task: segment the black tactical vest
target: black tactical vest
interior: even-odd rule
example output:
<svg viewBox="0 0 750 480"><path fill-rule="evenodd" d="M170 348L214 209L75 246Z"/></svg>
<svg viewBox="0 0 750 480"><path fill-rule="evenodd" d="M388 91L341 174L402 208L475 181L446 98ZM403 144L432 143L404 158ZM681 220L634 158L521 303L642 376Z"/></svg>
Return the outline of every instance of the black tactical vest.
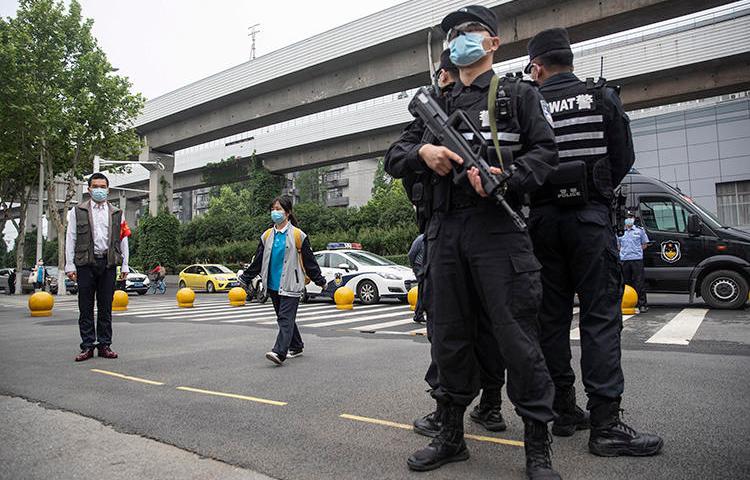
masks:
<svg viewBox="0 0 750 480"><path fill-rule="evenodd" d="M95 265L93 232L91 224L91 204L88 200L79 204L75 207L76 235L74 254L74 264L78 266ZM109 238L107 256L107 266L112 267L121 264L123 259L121 251L120 232L122 217L122 210L113 207L108 204L108 217L110 221L109 232Z"/></svg>
<svg viewBox="0 0 750 480"><path fill-rule="evenodd" d="M522 81L519 77L507 76L501 76L496 99L495 109L499 143L502 153L503 168L508 168L513 161L514 157L519 156L523 147L520 124L518 118L518 83ZM470 108L461 108L467 115L476 129L480 131L482 139L475 139L468 126L462 125L456 126L458 130L470 144L484 144L484 152L489 165L499 165L499 159L492 142L490 122L486 94L483 101L477 102ZM450 182L451 176L439 177L440 183L435 192L435 210L440 211L447 210L456 205L476 204L482 201L467 181L462 185L457 186ZM455 99L449 97L446 107L446 113L450 114L458 108ZM509 192L508 200L512 205L520 204L521 199L516 198L513 193ZM451 198L449 202L445 202L447 197ZM447 196L445 190L450 190Z"/></svg>
<svg viewBox="0 0 750 480"><path fill-rule="evenodd" d="M569 88L550 91L540 90L547 103L554 122L554 130L561 165L568 162L581 161L585 163L588 199L609 202L613 194L613 189L604 119L603 92L607 82L603 79L595 81L590 78L583 82L578 82ZM548 200L551 195L549 187L547 185L534 197Z"/></svg>

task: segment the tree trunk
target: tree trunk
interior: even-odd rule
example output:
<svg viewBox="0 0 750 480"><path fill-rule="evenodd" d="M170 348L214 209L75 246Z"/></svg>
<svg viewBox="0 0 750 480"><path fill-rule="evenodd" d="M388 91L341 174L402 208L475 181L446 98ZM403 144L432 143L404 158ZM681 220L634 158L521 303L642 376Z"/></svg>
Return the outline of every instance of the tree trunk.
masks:
<svg viewBox="0 0 750 480"><path fill-rule="evenodd" d="M70 207L70 201L75 193L75 177L72 173L68 177L68 182L66 186L66 192L63 206L62 213L58 210L57 199L57 186L55 180L55 175L52 160L46 162L45 168L47 179L48 213L48 218L52 220L57 231L58 239L58 295L69 295L65 286L65 280L67 277L65 270L66 259L65 254L66 239L67 213Z"/></svg>
<svg viewBox="0 0 750 480"><path fill-rule="evenodd" d="M27 209L31 193L30 188L20 197L19 208L19 221L17 229L18 233L16 240L16 278L15 293L20 295L22 292L23 266L25 237Z"/></svg>

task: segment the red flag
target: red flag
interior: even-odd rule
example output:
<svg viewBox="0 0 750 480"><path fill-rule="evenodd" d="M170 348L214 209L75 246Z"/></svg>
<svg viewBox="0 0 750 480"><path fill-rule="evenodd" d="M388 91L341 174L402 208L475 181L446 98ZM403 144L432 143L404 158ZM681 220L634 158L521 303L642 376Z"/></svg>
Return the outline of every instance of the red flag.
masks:
<svg viewBox="0 0 750 480"><path fill-rule="evenodd" d="M121 224L120 235L120 240L124 239L123 238L131 236L132 233L126 221L123 220Z"/></svg>

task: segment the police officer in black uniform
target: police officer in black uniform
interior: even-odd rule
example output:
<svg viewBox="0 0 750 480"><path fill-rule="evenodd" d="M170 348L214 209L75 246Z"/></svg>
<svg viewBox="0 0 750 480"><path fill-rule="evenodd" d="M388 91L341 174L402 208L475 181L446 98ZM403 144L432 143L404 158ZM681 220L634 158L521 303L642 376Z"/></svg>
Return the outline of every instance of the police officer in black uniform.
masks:
<svg viewBox="0 0 750 480"><path fill-rule="evenodd" d="M616 88L609 87L603 79L581 81L573 73L573 55L566 30L555 28L539 32L528 44L530 62L525 71L541 85L540 91L546 100L553 118L560 160L559 168L532 197L529 225L536 255L542 263L543 300L540 315L540 340L549 371L555 384L555 411L558 415L552 427L553 435L570 436L577 430L589 428L589 415L577 406L574 386L575 376L571 367L570 334L574 294L578 294L580 303L581 361L582 379L588 399L591 426L589 448L592 453L603 456L656 454L664 443L658 436L637 432L622 422L619 413L624 384L621 362L620 336L622 325L620 306L623 290L622 276L615 234L610 220L613 191L634 164L634 153L628 117L624 111Z"/></svg>
<svg viewBox="0 0 750 480"><path fill-rule="evenodd" d="M498 432L506 430L507 426L502 415L501 391L505 381L505 369L502 358L494 343L494 335L487 321L480 324L486 330L478 330L477 335L476 356L480 371L480 384L482 392L479 404L470 413L470 418L489 431ZM459 69L450 61L450 48L442 52L439 66L435 74L438 87L440 91L440 100L444 105L459 77ZM442 415L441 404L436 401L436 410L414 421L414 429L417 433L431 437L437 436L441 428L440 419ZM433 354L425 376L425 380L431 391L435 391L439 385L438 367ZM423 292L429 288L424 278L420 282L420 299L425 309L428 299ZM432 341L432 330L433 322L428 314L427 321L427 338ZM420 274L424 277L424 258L420 263ZM424 235L420 235L423 250L425 248Z"/></svg>
<svg viewBox="0 0 750 480"><path fill-rule="evenodd" d="M449 462L466 460L469 454L463 439L463 418L465 410L479 392L479 373L475 351L478 329L491 329L508 371L508 394L525 423L526 474L531 478L560 478L551 466L547 423L553 419L552 406L554 391L536 336L537 307L541 299L540 264L534 256L530 239L494 201L486 198L476 170L469 171L471 186L465 181L457 186L451 179L452 166L464 161L448 148L423 142L424 125L416 119L386 153L385 164L387 173L399 178L414 172L430 171L435 180L432 217L426 228L428 250L427 271L430 286L428 314L433 320L433 354L439 369L439 386L432 394L441 405L442 421L440 433L429 445L410 456L407 463L412 470L431 470ZM507 170L515 166L515 172L508 180L506 198L518 208L521 196L538 188L558 163L551 122L543 116L543 100L534 86L516 79L504 78L497 94L490 97L493 54L499 47L496 15L484 7L470 5L443 18L441 27L448 35L452 61L459 67L460 78L447 99L447 111L463 110L486 139L490 137L490 122L497 122L502 155L488 147L488 162L500 164L500 155ZM499 105L496 118L488 118L488 96Z"/></svg>

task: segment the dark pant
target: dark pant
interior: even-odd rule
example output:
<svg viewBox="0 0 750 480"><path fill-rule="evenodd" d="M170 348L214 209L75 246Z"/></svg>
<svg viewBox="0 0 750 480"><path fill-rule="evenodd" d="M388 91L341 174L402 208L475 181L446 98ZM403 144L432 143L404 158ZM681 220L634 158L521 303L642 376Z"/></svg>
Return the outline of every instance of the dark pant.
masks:
<svg viewBox="0 0 750 480"><path fill-rule="evenodd" d="M542 263L543 300L539 317L541 332L540 340L549 371L558 393L574 387L575 375L571 365L570 334L574 294L578 294L580 305L579 324L580 332L582 381L589 399L588 409L620 398L625 387L621 363L620 335L622 327L621 304L623 289L621 269L615 235L610 223L609 210L605 205L592 204L579 208L562 208L552 205L532 209L529 223L536 256Z"/></svg>
<svg viewBox="0 0 750 480"><path fill-rule="evenodd" d="M505 361L508 372L508 396L521 416L545 422L552 420L554 390L537 338L536 314L541 295L540 266L533 254L531 242L527 233L518 231L511 220L496 206L470 208L438 214L431 221L427 229L429 294L428 318L432 317L432 352L438 368L439 386L432 393L439 403L468 406L479 392L481 371L480 357L492 358L497 352Z"/></svg>
<svg viewBox="0 0 750 480"><path fill-rule="evenodd" d="M424 318L425 311L424 306L424 280L420 278L418 285L418 290L417 301L415 306L414 315L414 319L422 321Z"/></svg>
<svg viewBox="0 0 750 480"><path fill-rule="evenodd" d="M95 265L79 266L75 267L77 271L79 318L79 328L82 341L80 345L81 350L92 349L98 342L98 346L109 346L112 342L112 319L111 312L116 272L116 267L107 267L107 258L97 258ZM94 305L95 299L97 307L96 327L94 321Z"/></svg>
<svg viewBox="0 0 750 480"><path fill-rule="evenodd" d="M505 382L505 367L496 345L494 337L490 336L483 336L480 334L477 338L478 343L475 354L480 372L479 381L481 390L501 390ZM426 382L432 390L436 390L439 385L439 373L438 366L431 348L431 361L424 378ZM428 333L428 338L431 338L431 322L428 317L427 325Z"/></svg>
<svg viewBox="0 0 750 480"><path fill-rule="evenodd" d="M295 321L297 311L299 303L299 297L292 297L279 295L278 291L268 290L270 296L277 316L277 322L279 326L279 331L272 351L278 355L282 360L285 359L289 350L302 350L304 346L300 333Z"/></svg>
<svg viewBox="0 0 750 480"><path fill-rule="evenodd" d="M643 260L626 260L622 262L622 268L624 280L624 283L630 285L635 289L638 296L638 306L643 307L647 306L647 295L645 287L645 276Z"/></svg>

